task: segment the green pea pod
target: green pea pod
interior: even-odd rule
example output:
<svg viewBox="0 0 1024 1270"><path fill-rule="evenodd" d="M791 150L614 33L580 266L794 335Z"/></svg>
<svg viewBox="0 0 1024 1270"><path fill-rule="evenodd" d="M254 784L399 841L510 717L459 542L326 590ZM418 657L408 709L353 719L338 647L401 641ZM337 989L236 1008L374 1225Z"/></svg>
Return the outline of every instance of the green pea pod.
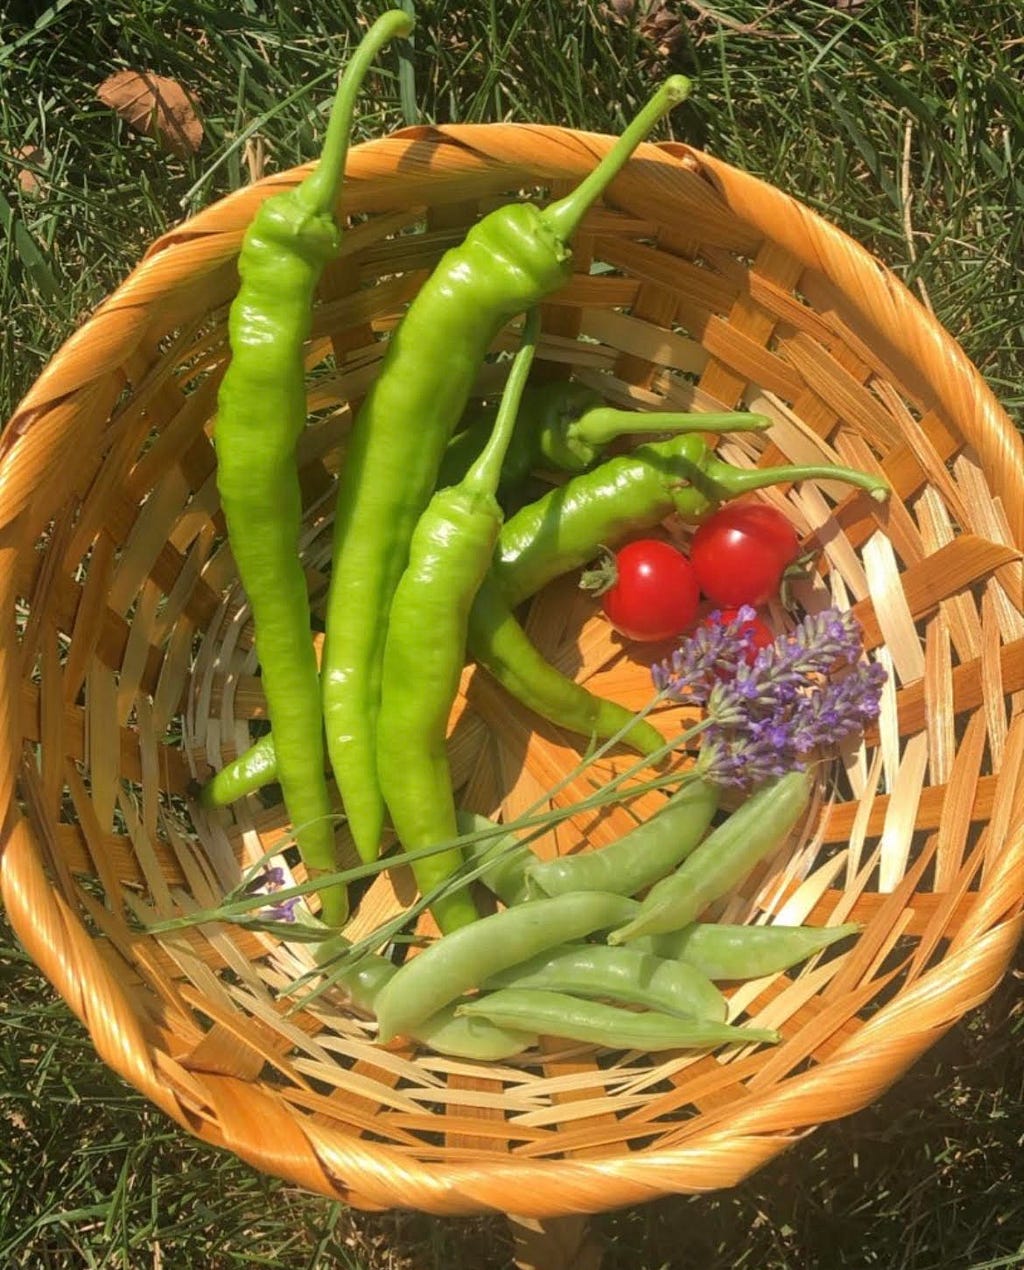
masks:
<svg viewBox="0 0 1024 1270"><path fill-rule="evenodd" d="M465 849L474 866L486 866L478 879L507 906L524 902L528 897L525 870L527 865L535 859L533 852L511 832L477 839ZM499 827L492 821L484 816L459 810L456 815L459 833L464 835Z"/></svg>
<svg viewBox="0 0 1024 1270"><path fill-rule="evenodd" d="M663 959L631 948L615 948L599 944L580 944L559 947L490 977L483 985L486 990L507 987L562 992L585 998L605 998L612 1001L642 1005L660 1012L723 1022L727 1014L727 1001L706 976L684 961Z"/></svg>
<svg viewBox="0 0 1024 1270"><path fill-rule="evenodd" d="M381 1042L400 1034L410 1034L422 1021L495 974L555 946L628 921L636 907L634 902L619 896L590 892L539 900L502 910L453 931L410 958L381 990L375 1002Z"/></svg>
<svg viewBox="0 0 1024 1270"><path fill-rule="evenodd" d="M463 243L447 253L419 291L389 341L382 365L354 421L339 479L321 680L328 752L358 852L367 861L378 855L385 806L377 769L377 738L385 642L393 596L408 562L412 533L430 498L445 449L494 338L512 317L532 308L561 287L571 275L570 242L582 218L660 118L690 92L690 81L677 75L668 78L593 171L570 194L543 209L517 202L490 213L470 229Z"/></svg>
<svg viewBox="0 0 1024 1270"><path fill-rule="evenodd" d="M757 978L787 970L835 943L858 933L861 927L855 923L823 928L794 926L752 926L709 923L689 925L677 931L631 941L630 948L641 944L659 957L681 959L714 981L736 981Z"/></svg>
<svg viewBox="0 0 1024 1270"><path fill-rule="evenodd" d="M703 1019L686 1018L653 1012L638 1012L590 1001L581 1001L568 994L531 989L505 988L479 997L458 1006L456 1012L457 1017L483 1018L500 1026L526 1029L536 1033L613 1048L650 1052L686 1048L711 1048L726 1044L776 1043L781 1038L775 1030L740 1027Z"/></svg>
<svg viewBox="0 0 1024 1270"><path fill-rule="evenodd" d="M686 782L655 814L613 843L596 850L531 863L526 869L527 885L536 893L551 895L593 890L632 895L664 877L694 850L707 831L718 805L718 789L709 782L696 778Z"/></svg>
<svg viewBox="0 0 1024 1270"><path fill-rule="evenodd" d="M395 591L388 622L377 738L377 768L382 792L401 845L410 852L459 837L446 742L448 720L461 678L470 605L487 571L503 515L495 493L503 459L534 354L539 327L537 310L531 310L524 327L523 341L510 372L491 439L460 484L436 492L413 532L408 564ZM448 932L478 917L469 889L461 887L434 897L429 906L442 932ZM411 862L420 893L427 897L456 872L463 856L456 847Z"/></svg>
<svg viewBox="0 0 1024 1270"><path fill-rule="evenodd" d="M499 1061L513 1056L537 1044L537 1037L521 1030L503 1028L486 1020L456 1017L456 1005L449 1005L425 1020L409 1035L436 1052L450 1056L481 1061ZM374 1014L378 994L386 983L394 976L398 968L386 958L370 953L335 973L334 985L344 992L358 1009Z"/></svg>
<svg viewBox="0 0 1024 1270"><path fill-rule="evenodd" d="M633 919L610 933L607 941L615 946L644 935L677 930L692 923L707 906L744 880L759 861L772 854L784 841L809 804L812 782L806 771L792 771L760 787L723 824L716 828L677 870L652 887Z"/></svg>
<svg viewBox="0 0 1024 1270"><path fill-rule="evenodd" d="M311 875L336 870L333 818L324 772L319 684L311 637L307 584L298 553L302 508L295 448L306 421L303 351L311 329L313 292L323 268L338 252L340 236L333 212L343 174L356 94L374 57L393 37L409 33L413 19L396 9L376 21L346 67L335 100L319 165L301 184L265 200L244 236L238 262L240 287L229 313L228 331L231 359L219 391L216 427L217 482L232 552L252 610L264 689L275 733L276 771L299 849ZM323 918L330 925L341 925L348 912L346 888L336 885L322 889Z"/></svg>

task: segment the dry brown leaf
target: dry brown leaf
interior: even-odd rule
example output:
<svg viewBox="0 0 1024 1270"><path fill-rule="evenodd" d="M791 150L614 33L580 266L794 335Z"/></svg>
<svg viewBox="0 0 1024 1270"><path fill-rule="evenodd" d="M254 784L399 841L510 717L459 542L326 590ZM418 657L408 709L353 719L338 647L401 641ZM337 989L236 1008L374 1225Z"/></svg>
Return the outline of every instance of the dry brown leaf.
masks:
<svg viewBox="0 0 1024 1270"><path fill-rule="evenodd" d="M27 167L19 170L17 177L19 187L24 194L37 194L41 187L41 179L36 172ZM45 164L45 156L42 150L37 146L30 144L15 150L15 157L38 168Z"/></svg>
<svg viewBox="0 0 1024 1270"><path fill-rule="evenodd" d="M105 104L111 107L134 129L142 134L154 136L160 143L182 157L197 152L203 138L203 128L196 111L196 105L191 95L174 80L151 73L125 70L108 77L97 89L97 96Z"/></svg>

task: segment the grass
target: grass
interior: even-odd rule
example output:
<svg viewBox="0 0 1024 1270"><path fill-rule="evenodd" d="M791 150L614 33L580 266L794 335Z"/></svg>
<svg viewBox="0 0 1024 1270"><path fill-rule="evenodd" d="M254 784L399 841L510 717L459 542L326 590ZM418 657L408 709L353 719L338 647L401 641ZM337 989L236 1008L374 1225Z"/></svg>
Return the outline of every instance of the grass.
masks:
<svg viewBox="0 0 1024 1270"><path fill-rule="evenodd" d="M672 117L673 132L767 178L843 226L893 268L961 342L1015 418L1024 419L1022 259L1024 99L1018 87L1024 13L1016 0L823 3L801 0L597 4L597 0L434 2L418 4L419 26L412 54L377 74L357 125L360 137L411 122L520 118L615 132L662 74L680 69L698 82L694 100ZM250 164L271 172L312 156L343 42L377 6L297 0L109 0L9 0L0 21L0 299L0 417L5 418L64 337L127 272L155 235L249 178ZM363 1215L305 1196L187 1138L99 1063L79 1026L2 929L0 939L0 1266L357 1267L361 1270L508 1265L504 1222L437 1220L415 1214ZM610 1267L881 1267L885 1270L989 1269L1024 1264L1024 1204L1015 1178L1024 1134L1024 1064L1016 980L1010 977L986 1007L952 1031L877 1105L843 1123L824 1127L734 1192L662 1202L594 1219ZM128 67L176 78L197 95L206 134L198 155L180 160L130 130L93 95L101 78Z"/></svg>

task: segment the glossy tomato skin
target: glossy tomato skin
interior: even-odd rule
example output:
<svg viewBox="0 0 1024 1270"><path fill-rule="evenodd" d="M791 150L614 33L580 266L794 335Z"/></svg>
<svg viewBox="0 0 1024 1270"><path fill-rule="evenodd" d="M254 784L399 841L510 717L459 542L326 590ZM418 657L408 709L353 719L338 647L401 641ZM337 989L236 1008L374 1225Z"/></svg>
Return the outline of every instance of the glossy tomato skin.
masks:
<svg viewBox="0 0 1024 1270"><path fill-rule="evenodd" d="M691 547L691 560L701 591L710 599L723 606L736 607L745 604L756 606L763 604L777 592L785 569L799 556L799 542L795 530L785 517L767 504L750 502L725 505L698 528Z"/></svg>
<svg viewBox="0 0 1024 1270"><path fill-rule="evenodd" d="M695 574L687 558L671 544L657 539L641 539L627 544L615 554L616 582L601 596L604 612L615 629L628 638L643 642L664 640L680 634L693 623L699 603L699 590Z"/></svg>

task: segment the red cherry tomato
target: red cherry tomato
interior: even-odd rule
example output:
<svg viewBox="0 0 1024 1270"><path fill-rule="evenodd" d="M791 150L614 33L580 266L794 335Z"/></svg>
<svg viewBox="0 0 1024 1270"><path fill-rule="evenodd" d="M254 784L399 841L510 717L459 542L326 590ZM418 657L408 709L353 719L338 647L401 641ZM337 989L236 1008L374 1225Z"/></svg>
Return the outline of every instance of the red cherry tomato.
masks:
<svg viewBox="0 0 1024 1270"><path fill-rule="evenodd" d="M799 555L799 539L786 517L767 504L749 502L725 505L698 528L691 547L691 561L702 592L716 603L727 606L762 605L778 591L784 569Z"/></svg>
<svg viewBox="0 0 1024 1270"><path fill-rule="evenodd" d="M641 539L625 545L615 555L616 581L601 597L604 611L610 622L622 634L636 641L660 641L679 634L693 623L699 603L699 590L693 570L687 558L669 543L655 539Z"/></svg>

